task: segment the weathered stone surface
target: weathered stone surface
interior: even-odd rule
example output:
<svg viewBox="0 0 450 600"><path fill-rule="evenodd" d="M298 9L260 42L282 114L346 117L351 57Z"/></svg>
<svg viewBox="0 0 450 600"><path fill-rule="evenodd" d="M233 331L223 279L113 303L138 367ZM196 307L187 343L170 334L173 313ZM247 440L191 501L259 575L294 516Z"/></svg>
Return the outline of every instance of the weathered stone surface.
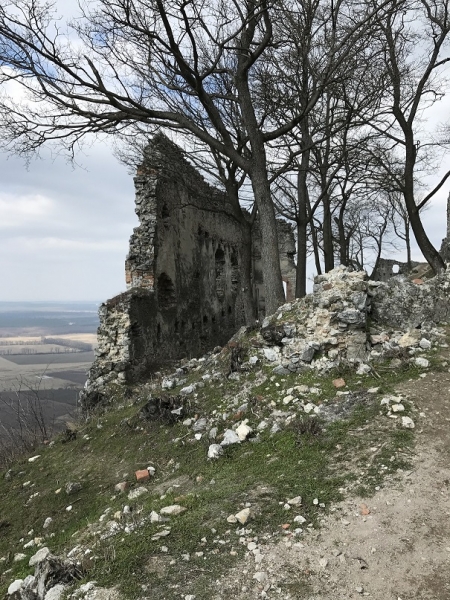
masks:
<svg viewBox="0 0 450 600"><path fill-rule="evenodd" d="M72 495L81 491L82 487L81 483L79 482L68 482L66 485L65 490L67 495Z"/></svg>
<svg viewBox="0 0 450 600"><path fill-rule="evenodd" d="M31 558L30 556L29 565L31 567L38 565L41 562L45 560L50 554L50 551L48 547L46 547L39 549Z"/></svg>
<svg viewBox="0 0 450 600"><path fill-rule="evenodd" d="M112 384L132 383L146 376L159 363L189 355L199 355L219 344L224 345L245 322L243 307L246 301L244 294L250 285L254 286L259 305L256 310L261 317L264 313L264 276L261 264L262 241L257 219L251 228L241 214L237 215L232 201L221 191L210 186L188 162L179 148L162 135L156 135L146 149L143 162L134 180L136 192L136 213L140 221L132 235L124 269L128 291L102 304L99 311L98 347L85 390L80 395L82 407L89 408L95 404L110 402L106 388ZM291 225L284 221L277 223L281 270L288 289L288 299L292 298L295 281L295 242ZM247 267L251 263L253 284L247 279ZM173 381L164 381L165 389L172 389Z"/></svg>
<svg viewBox="0 0 450 600"><path fill-rule="evenodd" d="M418 286L409 281L405 277L397 276L382 284L374 290L371 302L371 312L373 320L397 329L414 329L425 324L444 323L450 321L450 304L448 300L450 291L450 274L446 271Z"/></svg>

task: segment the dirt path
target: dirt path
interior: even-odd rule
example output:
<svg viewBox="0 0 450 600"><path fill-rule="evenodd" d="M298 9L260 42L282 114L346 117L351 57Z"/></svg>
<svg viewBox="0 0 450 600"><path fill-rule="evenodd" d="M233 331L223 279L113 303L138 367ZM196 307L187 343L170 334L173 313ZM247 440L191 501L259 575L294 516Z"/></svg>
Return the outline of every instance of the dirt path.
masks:
<svg viewBox="0 0 450 600"><path fill-rule="evenodd" d="M306 534L299 543L287 538L280 543L259 545L261 562L255 562L256 553L249 551L245 563L240 565L222 585L222 592L216 597L222 599L225 589L240 600L263 597L268 598L306 598L310 600L346 600L368 597L378 600L450 600L450 373L429 373L424 379L400 385L397 389L411 400L418 409L414 416L417 434L417 443L411 471L401 474L400 481L386 481L383 487L370 499L351 498L337 506L333 512L324 519L320 530ZM371 513L363 516L361 506L364 501Z"/></svg>

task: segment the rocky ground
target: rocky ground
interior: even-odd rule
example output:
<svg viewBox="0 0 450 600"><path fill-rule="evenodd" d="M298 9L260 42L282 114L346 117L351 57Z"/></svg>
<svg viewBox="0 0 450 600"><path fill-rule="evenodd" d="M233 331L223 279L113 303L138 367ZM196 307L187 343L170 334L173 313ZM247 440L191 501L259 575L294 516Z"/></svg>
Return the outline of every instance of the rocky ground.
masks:
<svg viewBox="0 0 450 600"><path fill-rule="evenodd" d="M447 563L450 558L448 487L450 483L449 453L450 385L448 330L432 321L411 322L418 316L405 309L409 322L386 326L368 321L367 306L379 286L365 282L364 274L350 274L341 269L321 277L311 298L282 307L259 328L237 334L224 349L219 348L202 358L182 361L176 367L130 389L108 387L102 392L110 404L92 413L82 423L9 468L0 479L0 591L10 600L229 600L274 599L345 600L364 596L382 600L443 600L450 597ZM395 297L385 293L384 307ZM444 281L438 294L445 294Z"/></svg>
<svg viewBox="0 0 450 600"><path fill-rule="evenodd" d="M233 591L234 597L244 600L257 597L276 598L307 598L311 600L344 600L368 597L378 600L445 600L450 597L450 430L450 375L446 373L429 373L423 379L398 385L397 391L407 396L418 410L415 452L411 456L412 462L411 469L394 479L388 478L372 497L363 499L350 493L344 502L337 503L322 521L318 530L310 530L299 542L286 537L281 543L252 545L245 559L220 582L220 587ZM291 588L292 592L285 594L282 589ZM216 598L227 597L223 591Z"/></svg>

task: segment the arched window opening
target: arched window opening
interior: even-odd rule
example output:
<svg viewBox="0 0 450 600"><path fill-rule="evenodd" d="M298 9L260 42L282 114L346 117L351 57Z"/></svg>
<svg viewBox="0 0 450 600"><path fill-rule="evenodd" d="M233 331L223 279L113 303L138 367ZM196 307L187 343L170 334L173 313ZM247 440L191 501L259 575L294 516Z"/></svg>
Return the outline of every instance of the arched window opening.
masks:
<svg viewBox="0 0 450 600"><path fill-rule="evenodd" d="M159 275L157 283L157 288L159 308L162 310L166 310L172 308L176 305L176 297L174 285L172 281L168 275L164 272Z"/></svg>
<svg viewBox="0 0 450 600"><path fill-rule="evenodd" d="M232 293L235 294L237 293L239 282L239 262L237 253L234 250L231 255L231 279Z"/></svg>
<svg viewBox="0 0 450 600"><path fill-rule="evenodd" d="M225 287L226 283L225 276L225 253L221 248L217 248L215 255L215 279L216 293L219 300L223 300L225 293Z"/></svg>
<svg viewBox="0 0 450 600"><path fill-rule="evenodd" d="M161 215L163 219L166 219L170 217L170 215L169 210L166 203L164 203L162 207Z"/></svg>

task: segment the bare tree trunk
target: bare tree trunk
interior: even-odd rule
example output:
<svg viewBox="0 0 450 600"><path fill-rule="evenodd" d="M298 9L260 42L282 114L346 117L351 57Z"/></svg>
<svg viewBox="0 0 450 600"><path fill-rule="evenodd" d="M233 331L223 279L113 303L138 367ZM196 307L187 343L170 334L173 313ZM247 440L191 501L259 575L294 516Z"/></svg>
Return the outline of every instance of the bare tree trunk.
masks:
<svg viewBox="0 0 450 600"><path fill-rule="evenodd" d="M252 273L252 244L251 240L252 234L252 228L251 224L247 222L245 225L246 227L246 241L243 246L241 272L241 282L243 302L243 307L246 325L251 326L254 324L257 316L257 310L255 300L253 296Z"/></svg>
<svg viewBox="0 0 450 600"><path fill-rule="evenodd" d="M253 296L252 271L252 223L244 216L239 201L239 190L238 185L234 177L230 176L230 178L225 182L226 192L232 203L236 217L242 225L245 239L242 248L242 260L240 272L241 276L240 284L242 296L244 317L246 326L250 326L254 324L257 317L257 312L255 300Z"/></svg>
<svg viewBox="0 0 450 600"><path fill-rule="evenodd" d="M250 174L251 181L256 203L257 203L262 240L261 251L261 257L263 269L265 302L265 310L266 314L272 314L285 300L279 256L277 228L274 206L271 197L270 190L265 163L265 152L263 147L262 149L263 156L259 156L257 162L259 163L256 168L253 168Z"/></svg>
<svg viewBox="0 0 450 600"><path fill-rule="evenodd" d="M334 267L334 254L332 232L332 220L329 194L326 193L323 198L323 246L324 262L325 272L331 271Z"/></svg>
<svg viewBox="0 0 450 600"><path fill-rule="evenodd" d="M342 206L339 213L339 217L335 217L335 221L338 228L339 244L339 250L340 264L348 267L348 242L347 237L345 232L344 221L344 210Z"/></svg>
<svg viewBox="0 0 450 600"><path fill-rule="evenodd" d="M407 266L408 270L412 269L411 245L410 232L410 226L409 219L405 219L405 241L407 256Z"/></svg>
<svg viewBox="0 0 450 600"><path fill-rule="evenodd" d="M318 275L322 274L322 269L320 261L320 251L317 236L317 232L314 226L313 220L311 220L310 225L311 234L311 238L313 243L313 250L315 262L316 269Z"/></svg>
<svg viewBox="0 0 450 600"><path fill-rule="evenodd" d="M417 243L423 255L432 268L435 274L444 271L446 268L444 261L429 239L424 229L414 197L414 180L413 176L416 157L416 149L414 143L413 134L408 132L405 136L406 140L406 148L405 171L404 188L403 192L406 206L411 226Z"/></svg>
<svg viewBox="0 0 450 600"><path fill-rule="evenodd" d="M307 254L307 226L308 222L307 207L309 203L309 197L307 185L307 171L309 164L310 149L303 152L300 167L298 173L297 182L298 213L296 222L297 228L297 258L295 298L303 298L306 294L306 276Z"/></svg>

